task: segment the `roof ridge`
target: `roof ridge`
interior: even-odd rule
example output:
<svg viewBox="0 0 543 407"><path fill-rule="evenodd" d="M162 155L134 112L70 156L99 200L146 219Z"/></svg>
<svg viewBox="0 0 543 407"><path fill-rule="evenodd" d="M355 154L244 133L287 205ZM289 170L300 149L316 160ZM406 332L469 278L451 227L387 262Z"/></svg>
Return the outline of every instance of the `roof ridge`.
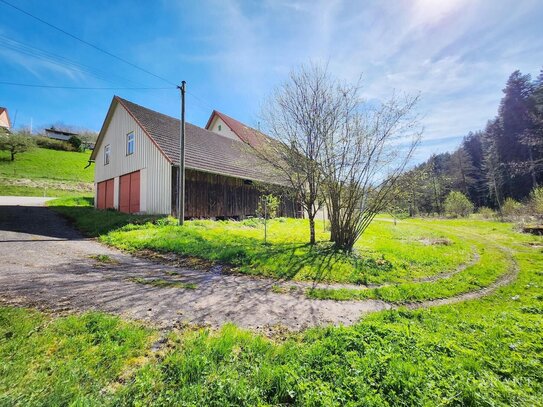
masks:
<svg viewBox="0 0 543 407"><path fill-rule="evenodd" d="M136 105L138 107L159 115L164 117L170 120L173 120L180 123L180 119L157 111L144 106L134 102L130 101L119 96L114 96L122 102L127 102L130 104ZM192 126L204 131L210 134L210 135L220 137L240 143L244 142L240 140L236 140L224 135L213 132L203 127L194 124L189 122L185 122L186 125Z"/></svg>
<svg viewBox="0 0 543 407"><path fill-rule="evenodd" d="M270 137L266 135L259 130L252 127L226 114L216 110L214 111L220 116L224 116L229 119L249 129L259 133L267 137Z"/></svg>

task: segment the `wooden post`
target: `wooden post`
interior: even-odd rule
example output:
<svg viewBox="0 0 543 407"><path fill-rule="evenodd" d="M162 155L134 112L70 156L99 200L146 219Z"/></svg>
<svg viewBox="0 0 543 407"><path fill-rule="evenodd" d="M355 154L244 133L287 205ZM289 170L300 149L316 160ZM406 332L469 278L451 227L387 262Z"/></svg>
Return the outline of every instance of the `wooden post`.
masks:
<svg viewBox="0 0 543 407"><path fill-rule="evenodd" d="M179 184L179 200L178 204L179 206L178 210L179 224L181 227L184 223L185 205L185 102L186 82L182 81L182 85L177 87L180 89L181 97L181 112L180 135L180 150L179 154L180 164L178 177L179 179L178 186Z"/></svg>
<svg viewBox="0 0 543 407"><path fill-rule="evenodd" d="M265 225L264 232L264 242L266 245L267 239L267 196L264 195L264 227Z"/></svg>

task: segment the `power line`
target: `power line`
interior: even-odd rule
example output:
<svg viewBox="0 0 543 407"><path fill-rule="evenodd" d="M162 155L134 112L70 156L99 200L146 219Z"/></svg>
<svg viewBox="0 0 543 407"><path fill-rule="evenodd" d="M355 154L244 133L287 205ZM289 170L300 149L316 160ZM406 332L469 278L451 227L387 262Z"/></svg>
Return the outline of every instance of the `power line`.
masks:
<svg viewBox="0 0 543 407"><path fill-rule="evenodd" d="M35 88L63 89L80 90L171 90L171 87L87 87L69 86L51 85L35 84L19 83L3 81L0 81L0 85L17 86Z"/></svg>
<svg viewBox="0 0 543 407"><path fill-rule="evenodd" d="M99 79L112 83L115 83L108 79L108 75L139 86L146 86L127 78L124 78L118 75L86 65L70 59L18 41L4 36L0 35L0 46L10 50L30 56L67 69L85 74L89 74Z"/></svg>
<svg viewBox="0 0 543 407"><path fill-rule="evenodd" d="M81 38L71 33L28 12L20 8L19 7L4 0L0 0L0 2L50 27L78 41L103 53L122 62L135 68L139 70L155 77L171 85L176 86L176 84L163 77L153 73L148 70L141 67L104 49Z"/></svg>

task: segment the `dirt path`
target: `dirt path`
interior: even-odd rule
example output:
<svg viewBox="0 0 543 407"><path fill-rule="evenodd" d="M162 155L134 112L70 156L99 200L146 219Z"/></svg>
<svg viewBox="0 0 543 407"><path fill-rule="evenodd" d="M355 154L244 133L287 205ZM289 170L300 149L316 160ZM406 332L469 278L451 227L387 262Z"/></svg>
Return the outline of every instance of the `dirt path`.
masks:
<svg viewBox="0 0 543 407"><path fill-rule="evenodd" d="M247 328L261 328L280 324L294 330L303 329L310 326L333 323L350 324L357 321L362 314L390 308L386 303L374 300L345 302L310 300L301 293L292 295L273 293L271 289L275 282L271 280L224 274L217 271L200 271L170 266L134 257L84 238L57 214L44 207L15 206L12 198L7 206L0 206L0 298L3 303L38 307L58 311L98 310L115 313L132 319L149 321L165 327L188 322L207 325L218 326L230 321ZM196 283L197 289L165 288L132 282L133 278L154 279ZM90 256L106 255L113 259L113 264L101 263Z"/></svg>
<svg viewBox="0 0 543 407"><path fill-rule="evenodd" d="M225 274L218 270L202 271L173 266L146 259L137 258L84 238L60 216L44 207L32 206L16 206L17 200L0 199L0 302L15 305L34 306L55 311L76 311L97 310L114 313L132 319L148 321L158 326L167 327L188 323L216 326L231 322L243 327L264 330L277 324L296 331L312 326L330 324L353 324L365 313L394 308L391 304L376 300L350 301L313 300L306 298L301 290L285 293L274 293L271 288L278 283L273 280ZM476 298L490 293L500 284L501 280L486 289L456 297L411 305L415 308ZM159 279L174 282L195 283L197 288L160 287L134 282L134 279ZM104 255L112 262L102 262L91 256Z"/></svg>

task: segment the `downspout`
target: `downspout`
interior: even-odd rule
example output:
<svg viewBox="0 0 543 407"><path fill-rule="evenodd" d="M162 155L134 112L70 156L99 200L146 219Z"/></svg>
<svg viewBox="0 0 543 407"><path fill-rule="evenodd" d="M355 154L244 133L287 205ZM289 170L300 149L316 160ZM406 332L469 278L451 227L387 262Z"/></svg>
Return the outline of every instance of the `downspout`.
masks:
<svg viewBox="0 0 543 407"><path fill-rule="evenodd" d="M85 169L89 168L91 164L95 162L95 160L90 159L89 158L88 163L84 168Z"/></svg>

